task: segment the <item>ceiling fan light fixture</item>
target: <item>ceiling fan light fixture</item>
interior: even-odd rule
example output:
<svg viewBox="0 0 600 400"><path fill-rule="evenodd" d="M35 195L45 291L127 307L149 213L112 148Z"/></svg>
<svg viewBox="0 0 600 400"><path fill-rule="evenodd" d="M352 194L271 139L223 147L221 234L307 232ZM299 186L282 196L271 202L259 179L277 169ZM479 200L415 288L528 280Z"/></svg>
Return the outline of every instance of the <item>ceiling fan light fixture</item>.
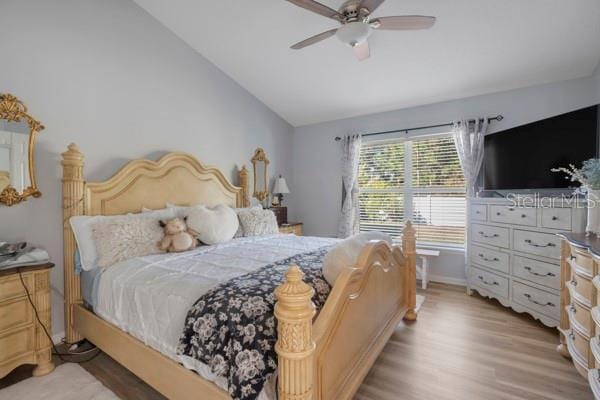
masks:
<svg viewBox="0 0 600 400"><path fill-rule="evenodd" d="M356 21L345 24L337 30L336 35L340 41L353 47L360 43L364 42L368 38L371 33L372 28L368 23Z"/></svg>

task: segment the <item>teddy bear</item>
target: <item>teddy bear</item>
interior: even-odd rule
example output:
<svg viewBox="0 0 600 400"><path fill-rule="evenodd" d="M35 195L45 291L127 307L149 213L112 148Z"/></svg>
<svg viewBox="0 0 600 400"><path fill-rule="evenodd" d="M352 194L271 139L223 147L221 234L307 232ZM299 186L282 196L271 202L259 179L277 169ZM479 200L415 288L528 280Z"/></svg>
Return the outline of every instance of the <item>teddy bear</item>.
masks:
<svg viewBox="0 0 600 400"><path fill-rule="evenodd" d="M160 250L167 252L181 252L190 250L196 247L198 243L192 231L187 226L187 217L182 218L176 218L166 221L159 221L160 226L164 229L164 237L158 244Z"/></svg>

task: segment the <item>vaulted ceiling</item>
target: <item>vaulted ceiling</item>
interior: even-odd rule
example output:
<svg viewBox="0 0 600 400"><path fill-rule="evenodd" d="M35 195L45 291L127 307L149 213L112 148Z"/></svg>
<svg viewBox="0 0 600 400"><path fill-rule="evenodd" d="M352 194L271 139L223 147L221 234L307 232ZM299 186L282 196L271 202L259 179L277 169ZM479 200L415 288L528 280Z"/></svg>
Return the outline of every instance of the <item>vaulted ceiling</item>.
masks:
<svg viewBox="0 0 600 400"><path fill-rule="evenodd" d="M284 0L134 0L144 9L291 124L295 126L391 110L592 75L600 59L600 0L388 0L375 12L375 16L413 14L432 15L438 18L433 29L425 31L376 31L370 38L371 58L360 63L356 60L351 50L334 37L300 51L290 50L290 45L317 33L336 27L336 22L299 8ZM337 10L344 0L321 0L325 4Z"/></svg>

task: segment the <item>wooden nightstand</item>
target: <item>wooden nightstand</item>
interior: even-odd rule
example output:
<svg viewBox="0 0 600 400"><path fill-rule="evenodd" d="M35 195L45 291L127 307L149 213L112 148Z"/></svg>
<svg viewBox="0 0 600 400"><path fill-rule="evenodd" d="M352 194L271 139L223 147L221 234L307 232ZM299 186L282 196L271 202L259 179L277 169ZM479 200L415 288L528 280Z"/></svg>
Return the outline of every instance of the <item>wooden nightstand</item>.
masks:
<svg viewBox="0 0 600 400"><path fill-rule="evenodd" d="M55 265L48 263L43 265L25 266L0 271L0 378L4 377L15 368L23 364L38 364L33 371L34 376L46 375L54 370L52 359L51 344L44 331L36 319L34 311L29 301L18 272L20 272L41 320L49 333L51 330L50 269Z"/></svg>
<svg viewBox="0 0 600 400"><path fill-rule="evenodd" d="M303 223L298 222L294 222L296 223L283 224L279 226L279 232L281 233L285 233L289 234L290 233L294 234L298 236L302 236L302 229Z"/></svg>

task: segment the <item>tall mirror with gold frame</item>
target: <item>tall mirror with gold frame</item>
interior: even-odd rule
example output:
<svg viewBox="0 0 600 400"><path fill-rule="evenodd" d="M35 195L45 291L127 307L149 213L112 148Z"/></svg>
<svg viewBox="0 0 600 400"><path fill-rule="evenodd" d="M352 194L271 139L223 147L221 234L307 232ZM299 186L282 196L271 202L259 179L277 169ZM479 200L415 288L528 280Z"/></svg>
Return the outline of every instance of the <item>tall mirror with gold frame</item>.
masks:
<svg viewBox="0 0 600 400"><path fill-rule="evenodd" d="M257 148L251 161L253 165L254 175L254 188L253 195L256 199L262 203L267 199L269 194L268 189L268 166L269 162L263 149L261 148Z"/></svg>
<svg viewBox="0 0 600 400"><path fill-rule="evenodd" d="M20 203L30 197L38 197L42 195L37 187L35 176L34 150L37 133L44 129L43 125L28 114L27 108L22 101L13 95L0 93L0 204L11 206Z"/></svg>

